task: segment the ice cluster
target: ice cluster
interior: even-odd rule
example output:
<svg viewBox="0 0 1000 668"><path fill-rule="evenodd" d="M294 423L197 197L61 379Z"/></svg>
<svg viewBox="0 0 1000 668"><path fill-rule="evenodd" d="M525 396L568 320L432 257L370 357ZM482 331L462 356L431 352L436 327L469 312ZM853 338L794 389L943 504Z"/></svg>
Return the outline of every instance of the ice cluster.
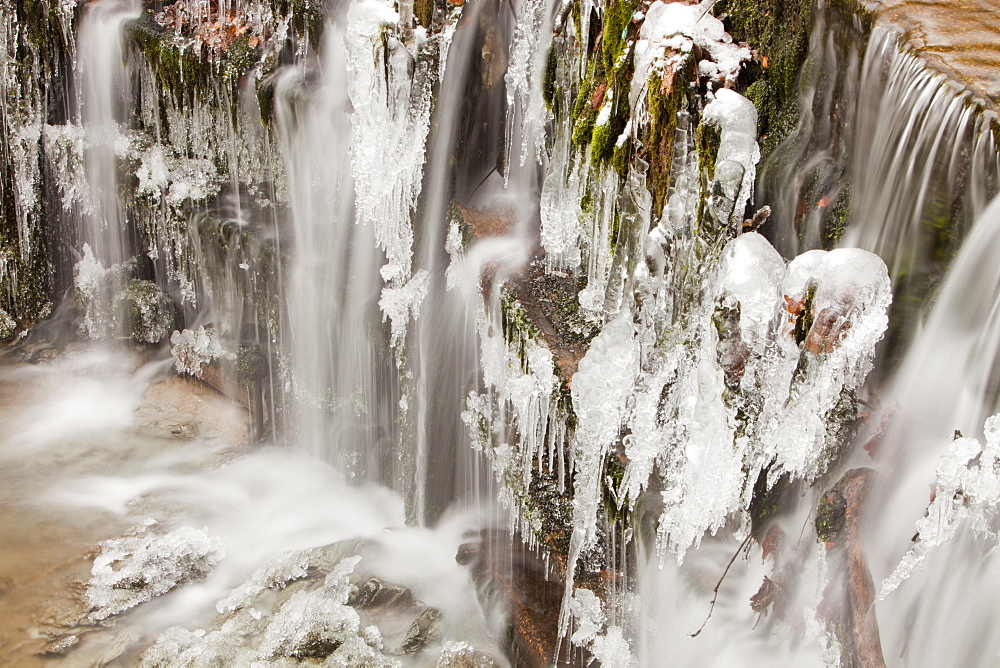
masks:
<svg viewBox="0 0 1000 668"><path fill-rule="evenodd" d="M608 624L601 599L590 590L578 587L570 602L570 609L575 625L575 630L570 639L573 645L587 648L591 654L601 665L611 668L629 668L636 665L636 659L621 627L613 624Z"/></svg>
<svg viewBox="0 0 1000 668"><path fill-rule="evenodd" d="M996 538L994 528L1000 515L1000 413L987 419L984 426L985 444L974 438L956 437L938 463L932 500L927 509L926 515L916 523L917 535L912 546L892 572L881 584L879 599L883 599L901 585L903 581L922 568L925 560L931 552L955 536L960 527L966 523L975 534Z"/></svg>
<svg viewBox="0 0 1000 668"><path fill-rule="evenodd" d="M527 316L514 299L504 296L502 309L497 305L491 310L480 304L478 323L481 346L481 366L486 392L470 394L462 419L469 427L474 448L487 454L500 487L501 501L508 507L519 511L511 513L511 522L522 522L527 541L532 542L542 529L520 505L530 484L533 466L558 476L559 485L563 487L566 461L562 443L565 436L566 413L559 405L559 386L551 351L540 342L528 323ZM493 441L494 437L505 434L505 423L517 427L517 438ZM502 317L509 321L505 336Z"/></svg>
<svg viewBox="0 0 1000 668"><path fill-rule="evenodd" d="M89 244L84 243L82 258L74 265L74 281L77 301L83 313L82 329L87 336L94 340L104 340L123 334L119 301L120 294L135 269L134 262L129 262L107 266L96 258Z"/></svg>
<svg viewBox="0 0 1000 668"><path fill-rule="evenodd" d="M352 666L399 667L400 661L381 654L382 636L376 626L363 626L360 614L347 603L356 590L350 579L361 557L355 556L342 559L330 567L320 582L310 584L302 580L323 561L321 549L285 554L253 573L250 578L217 606L222 616L210 629L187 630L177 627L167 629L143 655L142 665L147 668L217 665L299 665L303 663L315 663L327 666ZM269 605L259 596L267 590L286 590ZM293 587L293 582L306 585Z"/></svg>
<svg viewBox="0 0 1000 668"><path fill-rule="evenodd" d="M650 75L657 71L670 71L677 63L686 58L696 45L711 57L701 60L698 64L700 74L720 82L735 81L743 62L751 58L749 46L733 44L731 36L725 32L723 22L706 11L704 4L692 5L679 2L653 2L648 8L636 43L634 59L635 71L630 90L630 104L634 109Z"/></svg>
<svg viewBox="0 0 1000 668"><path fill-rule="evenodd" d="M421 304L427 293L429 280L429 273L425 270L419 270L411 276L405 284L398 287L384 287L379 302L379 306L383 313L383 319L390 322L392 345L398 348L405 339L406 325L410 318L414 318L418 316Z"/></svg>
<svg viewBox="0 0 1000 668"><path fill-rule="evenodd" d="M381 270L382 279L398 288L410 278L413 236L411 218L421 189L426 138L429 129L433 75L426 60L415 60L421 44L417 42L406 43L400 34L399 17L392 4L377 0L357 0L351 4L347 14L348 29L344 36L348 65L348 91L353 108L351 153L358 223L374 226L376 243L386 252L387 263Z"/></svg>
<svg viewBox="0 0 1000 668"><path fill-rule="evenodd" d="M507 102L507 118L506 155L515 155L514 139L521 138L519 165L524 166L532 149L537 160L541 160L545 150L545 124L550 117L542 95L542 66L547 60L539 55L548 52L551 32L550 25L553 3L549 0L527 0L518 5L517 17L507 70L505 75ZM511 172L509 167L505 177Z"/></svg>
<svg viewBox="0 0 1000 668"><path fill-rule="evenodd" d="M823 472L830 457L840 447L838 427L851 420L852 395L870 371L875 345L885 330L891 294L886 267L875 255L855 249L816 252L793 260L787 267L772 247L756 232L735 237L726 247L702 301L675 343L636 381L639 388L625 443L629 463L620 496L634 500L656 465L665 483L659 532L661 549L668 546L678 558L706 532L719 528L731 512L747 509L757 477L766 469L770 486L783 473L809 481Z"/></svg>
<svg viewBox="0 0 1000 668"><path fill-rule="evenodd" d="M100 554L95 558L84 595L91 620L101 621L170 591L179 585L204 579L226 554L220 538L211 536L203 530L189 526L167 529L150 519L120 537L99 543Z"/></svg>
<svg viewBox="0 0 1000 668"><path fill-rule="evenodd" d="M760 158L760 152L756 141L757 119L757 110L747 98L729 89L720 89L702 112L702 122L719 129L719 142L712 183L708 193L708 212L721 228L730 227L738 231L743 221L744 212L752 194L756 174L755 167Z"/></svg>
<svg viewBox="0 0 1000 668"><path fill-rule="evenodd" d="M227 356L217 335L214 328L207 328L201 325L197 330L185 329L181 331L175 330L171 336L171 354L174 358L174 366L177 373L192 375L200 378L206 365L217 359Z"/></svg>
<svg viewBox="0 0 1000 668"><path fill-rule="evenodd" d="M127 332L134 340L150 343L157 343L165 339L174 326L174 318L173 303L169 296L151 281L131 279L119 297L120 306L124 311L124 316Z"/></svg>

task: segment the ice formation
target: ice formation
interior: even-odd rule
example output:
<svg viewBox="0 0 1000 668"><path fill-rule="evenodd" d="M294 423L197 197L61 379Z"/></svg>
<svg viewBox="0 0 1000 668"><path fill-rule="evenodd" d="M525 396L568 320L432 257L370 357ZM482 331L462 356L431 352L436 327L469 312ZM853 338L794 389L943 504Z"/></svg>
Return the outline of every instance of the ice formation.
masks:
<svg viewBox="0 0 1000 668"><path fill-rule="evenodd" d="M883 599L901 585L903 581L922 568L925 560L930 553L955 536L960 527L966 523L975 534L997 539L993 530L1000 515L1000 413L987 419L984 426L985 444L974 438L958 437L953 440L946 453L941 456L938 463L932 500L927 509L926 515L916 523L917 535L914 543L889 576L883 580L878 598Z"/></svg>
<svg viewBox="0 0 1000 668"><path fill-rule="evenodd" d="M500 488L501 500L504 505L517 511L511 513L512 528L521 528L527 540L533 543L543 532L539 520L522 505L527 499L534 465L556 476L562 492L566 462L562 447L567 416L559 404L560 385L557 379L551 351L540 342L516 300L505 295L501 313L491 312L481 304L478 319L481 350L480 360L486 393L470 393L462 418L471 431L473 447L487 454ZM517 438L505 438L504 423L517 428ZM506 328L501 322L506 319Z"/></svg>
<svg viewBox="0 0 1000 668"><path fill-rule="evenodd" d="M421 304L427 293L429 280L429 273L425 270L419 270L411 276L405 284L399 287L387 287L383 289L379 302L379 306L384 315L382 319L390 321L392 342L394 347L399 347L405 339L406 325L410 318L414 318L418 316Z"/></svg>
<svg viewBox="0 0 1000 668"><path fill-rule="evenodd" d="M583 232L582 219L584 213L580 206L586 185L583 160L574 156L571 149L571 131L564 127L558 136L549 163L549 173L543 184L540 205L541 228L540 235L542 245L546 252L546 263L549 270L575 269L581 262L580 239Z"/></svg>
<svg viewBox="0 0 1000 668"><path fill-rule="evenodd" d="M121 537L105 541L99 545L100 553L95 559L84 596L91 620L100 621L168 592L184 583L204 579L225 555L221 539L211 536L203 530L188 526L167 530L151 519Z"/></svg>
<svg viewBox="0 0 1000 668"><path fill-rule="evenodd" d="M514 35L510 51L510 58L505 76L507 100L507 135L506 139L507 155L514 155L514 139L520 136L519 165L524 166L532 149L536 160L541 160L545 149L545 124L549 117L543 97L541 84L542 74L541 68L546 59L540 56L548 51L551 32L550 25L553 0L528 0L520 3ZM510 171L509 166L504 178L509 177ZM519 118L519 128L516 123Z"/></svg>
<svg viewBox="0 0 1000 668"><path fill-rule="evenodd" d="M348 91L354 111L351 115L353 138L351 150L358 223L374 226L376 243L386 252L387 263L381 270L382 279L398 288L410 278L413 236L411 217L421 190L425 147L430 122L431 98L434 76L428 57L417 58L425 45L419 41L404 42L399 32L399 16L390 4L377 0L355 0L347 12L348 29L344 37L348 62Z"/></svg>
<svg viewBox="0 0 1000 668"><path fill-rule="evenodd" d="M646 11L635 49L635 72L630 91L630 105L635 108L644 87L651 74L659 70L669 70L690 53L696 44L712 57L698 62L699 70L702 75L721 82L735 81L743 62L751 58L749 46L732 44L732 39L725 31L721 20L707 13L703 5L690 5L678 2L653 2Z"/></svg>
<svg viewBox="0 0 1000 668"><path fill-rule="evenodd" d="M636 665L636 658L632 653L630 645L621 626L608 624L601 600L590 590L580 587L574 594L569 606L575 623L576 629L571 637L572 645L587 648L600 665L612 668L627 668Z"/></svg>
<svg viewBox="0 0 1000 668"><path fill-rule="evenodd" d="M93 211L90 190L84 170L84 153L86 146L86 131L80 125L72 124L63 125L45 125L43 132L43 137L46 156L59 192L63 209L68 212L78 206L81 212L89 213Z"/></svg>
<svg viewBox="0 0 1000 668"><path fill-rule="evenodd" d="M281 557L257 571L229 597L217 605L223 616L212 630L199 629L191 631L176 627L166 630L142 657L143 668L157 668L170 666L237 665L295 665L320 661L326 666L366 666L389 668L399 666L400 662L381 653L382 638L377 626L363 627L359 613L347 604L353 590L351 575L361 558L356 556L342 559L330 569L319 586L299 588L289 595L278 599L272 614L263 614L249 603L264 589L281 589L289 582L304 577L306 563L317 554L291 553Z"/></svg>
<svg viewBox="0 0 1000 668"><path fill-rule="evenodd" d="M217 605L217 610L221 613L233 612L248 605L260 594L268 589L277 590L284 588L290 582L306 577L312 556L309 552L288 552L260 567L244 582Z"/></svg>
<svg viewBox="0 0 1000 668"><path fill-rule="evenodd" d="M664 356L664 363L639 382L649 394L639 394L625 451L631 460L625 478L629 499L643 486L657 457L663 467L665 508L660 523L661 548L669 544L678 558L707 531L720 527L730 513L747 507L758 473L768 467L770 485L784 472L809 481L821 472L838 445L836 428L850 416L837 414L838 406L861 384L870 369L875 345L884 331L891 294L886 268L876 256L860 250L816 251L791 262L786 268L774 249L757 233L736 237L723 252L712 285L685 336L701 343L697 346L678 346Z"/></svg>
<svg viewBox="0 0 1000 668"><path fill-rule="evenodd" d="M757 110L747 98L729 89L720 89L703 111L702 121L718 128L720 134L712 185L709 190L709 213L723 229L728 225L738 231L743 221L744 212L752 194L756 174L755 167L760 158L760 152L756 142L757 120Z"/></svg>
<svg viewBox="0 0 1000 668"><path fill-rule="evenodd" d="M120 309L118 304L120 293L125 287L126 282L135 270L135 264L131 262L107 266L95 257L90 245L85 243L82 257L74 267L74 281L77 299L83 313L83 321L82 325L85 335L94 340L104 340L123 334Z"/></svg>
<svg viewBox="0 0 1000 668"><path fill-rule="evenodd" d="M177 372L195 376L200 378L206 365L226 355L218 336L213 328L207 328L201 326L196 330L185 329L181 331L175 330L171 336L171 354L174 358L174 365Z"/></svg>

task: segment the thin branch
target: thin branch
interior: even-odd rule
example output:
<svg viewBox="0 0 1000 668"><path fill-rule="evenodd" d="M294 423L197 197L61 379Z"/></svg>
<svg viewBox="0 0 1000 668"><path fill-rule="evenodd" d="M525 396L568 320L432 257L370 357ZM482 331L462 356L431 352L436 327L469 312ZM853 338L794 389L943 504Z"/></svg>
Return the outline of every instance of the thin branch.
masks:
<svg viewBox="0 0 1000 668"><path fill-rule="evenodd" d="M705 627L710 619L717 601L719 590L731 567L739 555L748 545L752 537L749 533L748 535L740 545L728 563L722 575L713 590L713 595L708 614L705 620L696 632L688 635L693 638L697 637Z"/></svg>
<svg viewBox="0 0 1000 668"><path fill-rule="evenodd" d="M713 0L706 8L697 19L696 23L699 22L708 14L718 1L719 0Z"/></svg>

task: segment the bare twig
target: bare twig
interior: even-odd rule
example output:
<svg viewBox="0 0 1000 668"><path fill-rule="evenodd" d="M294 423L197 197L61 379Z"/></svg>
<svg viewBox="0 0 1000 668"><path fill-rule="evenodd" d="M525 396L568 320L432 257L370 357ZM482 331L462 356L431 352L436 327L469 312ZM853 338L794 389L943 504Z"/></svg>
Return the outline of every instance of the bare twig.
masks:
<svg viewBox="0 0 1000 668"><path fill-rule="evenodd" d="M698 18L696 22L699 22L708 14L718 1L719 0L713 0L705 9Z"/></svg>
<svg viewBox="0 0 1000 668"><path fill-rule="evenodd" d="M731 567L739 555L748 545L752 537L749 534L740 545L737 550L733 555L726 567L722 575L713 589L713 596L711 601L710 608L705 620L696 632L688 635L693 638L697 637L706 626L713 612L717 601L719 590Z"/></svg>

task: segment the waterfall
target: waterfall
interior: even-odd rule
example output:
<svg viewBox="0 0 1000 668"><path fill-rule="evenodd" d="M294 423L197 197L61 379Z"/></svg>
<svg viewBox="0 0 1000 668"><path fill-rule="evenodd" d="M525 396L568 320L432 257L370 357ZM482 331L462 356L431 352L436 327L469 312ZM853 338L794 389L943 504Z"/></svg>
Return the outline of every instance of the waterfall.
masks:
<svg viewBox="0 0 1000 668"><path fill-rule="evenodd" d="M343 30L330 23L326 28L317 70L319 82L309 82L310 70L290 65L275 86L276 115L286 167L292 228L288 318L294 404L300 408L296 423L301 444L308 450L335 463L338 469L361 480L400 480L402 471L380 471L382 453L394 449L398 437L395 424L399 390L379 368L392 360L378 308L379 268L385 260L375 244L373 224L367 220L357 225L354 215L354 182L351 169L351 121Z"/></svg>
<svg viewBox="0 0 1000 668"><path fill-rule="evenodd" d="M89 663L135 660L143 665L323 661L371 665L473 665L488 651L501 664L722 665L749 663L829 665L986 663L997 651L995 530L1000 517L998 334L1000 167L991 104L927 63L910 37L888 30L868 9L836 3L661 2L529 0L284 2L56 3L42 11L0 0L0 336L19 363L0 367L0 388L29 388L0 406L0 460L29 482L0 486L0 499L65 506L69 523L98 508L70 540L97 547L88 561L60 551L59 575L86 563L79 613L64 625L46 623L33 650ZM0 542L34 531L49 515L5 513Z"/></svg>
<svg viewBox="0 0 1000 668"><path fill-rule="evenodd" d="M123 62L122 29L125 23L138 17L141 8L135 2L106 2L102 1L92 5L81 21L78 46L78 62L80 85L78 96L80 119L87 134L85 167L93 208L81 226L80 237L93 249L97 261L110 265L119 264L129 257L124 215L118 193L117 162L116 149L124 140L120 132L123 110L130 106L126 93Z"/></svg>
<svg viewBox="0 0 1000 668"><path fill-rule="evenodd" d="M929 506L928 483L942 473L948 444L959 431L970 438L982 438L984 421L999 410L996 357L1000 344L997 335L997 288L999 279L995 267L1000 219L1000 199L995 198L976 218L938 291L937 299L885 392L884 403L896 402L893 426L882 446L889 464L880 492L872 502L881 510L868 529L874 576L888 577L898 561ZM884 646L898 650L903 657L926 666L958 654L973 665L994 651L981 634L998 621L995 611L982 603L991 596L989 576L998 566L994 551L978 537L961 534L946 543L947 533L940 538L945 545L928 559L926 575L915 575L879 602L880 616L888 619ZM979 586L952 575L957 564L967 564L983 574ZM947 642L929 643L927 637L949 636ZM967 614L969 604L980 611L974 617Z"/></svg>

